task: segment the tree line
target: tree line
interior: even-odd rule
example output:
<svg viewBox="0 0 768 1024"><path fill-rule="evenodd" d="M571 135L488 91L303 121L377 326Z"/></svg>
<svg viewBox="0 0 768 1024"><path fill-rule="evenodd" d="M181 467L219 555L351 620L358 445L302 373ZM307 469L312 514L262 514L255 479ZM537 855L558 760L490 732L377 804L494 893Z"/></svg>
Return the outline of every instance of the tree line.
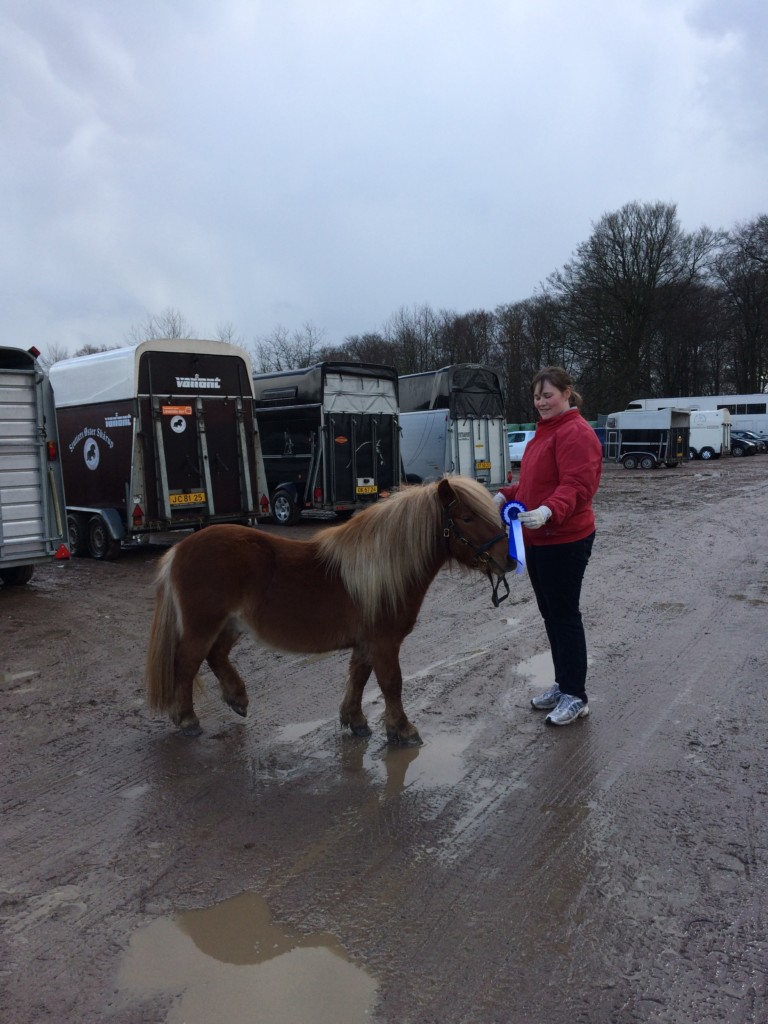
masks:
<svg viewBox="0 0 768 1024"><path fill-rule="evenodd" d="M768 214L725 231L703 227L689 234L682 229L675 204L632 202L601 218L564 267L550 275L531 298L494 308L461 313L424 306L398 310L379 331L349 336L340 344L328 346L322 333L310 323L294 333L281 328L250 346L258 372L297 368L325 359L357 360L394 366L400 375L426 371L457 362L478 362L498 369L504 386L508 422L528 422L535 418L528 383L541 366L562 365L573 375L584 398L584 413L590 417L621 409L633 398L678 395L762 392L768 388ZM182 315L169 309L133 328L130 342L156 337L194 337ZM218 327L218 339L239 342L231 323Z"/></svg>

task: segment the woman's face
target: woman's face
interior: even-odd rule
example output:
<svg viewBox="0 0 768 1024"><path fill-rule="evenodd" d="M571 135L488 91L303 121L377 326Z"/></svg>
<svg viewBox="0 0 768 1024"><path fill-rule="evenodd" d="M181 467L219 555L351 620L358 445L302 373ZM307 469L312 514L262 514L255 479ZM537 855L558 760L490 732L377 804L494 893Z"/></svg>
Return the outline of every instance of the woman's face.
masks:
<svg viewBox="0 0 768 1024"><path fill-rule="evenodd" d="M543 419L553 418L562 414L570 408L570 399L572 391L571 387L561 390L545 379L537 384L533 395L534 403L539 415Z"/></svg>

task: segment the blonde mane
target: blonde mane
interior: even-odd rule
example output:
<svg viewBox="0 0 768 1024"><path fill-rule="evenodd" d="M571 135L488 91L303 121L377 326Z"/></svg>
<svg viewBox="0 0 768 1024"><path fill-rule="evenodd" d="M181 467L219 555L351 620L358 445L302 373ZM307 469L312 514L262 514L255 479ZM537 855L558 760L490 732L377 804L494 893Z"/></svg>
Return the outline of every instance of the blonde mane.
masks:
<svg viewBox="0 0 768 1024"><path fill-rule="evenodd" d="M346 589L368 621L374 620L379 610L397 610L412 587L430 579L441 563L450 557L443 534L444 512L438 493L438 483L411 486L386 499L380 501L342 526L324 532L318 541L320 558L332 569L338 571ZM498 511L488 491L479 483L467 477L453 477L448 479L459 501L491 525L499 525Z"/></svg>

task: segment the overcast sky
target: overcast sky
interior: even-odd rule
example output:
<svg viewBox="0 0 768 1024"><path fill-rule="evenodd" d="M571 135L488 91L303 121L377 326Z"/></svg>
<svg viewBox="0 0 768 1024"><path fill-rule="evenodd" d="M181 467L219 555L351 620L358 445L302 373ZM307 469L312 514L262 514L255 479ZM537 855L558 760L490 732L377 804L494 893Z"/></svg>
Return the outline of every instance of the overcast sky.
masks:
<svg viewBox="0 0 768 1024"><path fill-rule="evenodd" d="M676 203L683 228L728 228L768 211L768 5L764 0L279 0L0 0L0 157L2 257L2 344L76 349L84 344L125 344L131 327L170 307L181 312L199 337L212 337L227 322L247 346L282 327L292 331L311 323L329 345L381 327L403 306L467 312L525 299L569 259L602 215L631 201Z"/></svg>

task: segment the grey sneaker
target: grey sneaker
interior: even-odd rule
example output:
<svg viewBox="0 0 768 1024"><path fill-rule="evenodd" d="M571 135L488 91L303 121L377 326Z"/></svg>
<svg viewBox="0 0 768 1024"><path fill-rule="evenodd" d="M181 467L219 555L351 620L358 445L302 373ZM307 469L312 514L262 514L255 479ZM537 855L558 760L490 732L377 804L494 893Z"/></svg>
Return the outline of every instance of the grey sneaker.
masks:
<svg viewBox="0 0 768 1024"><path fill-rule="evenodd" d="M581 717L586 717L589 713L588 704L579 698L566 694L561 693L555 709L546 717L546 724L563 726L571 724Z"/></svg>
<svg viewBox="0 0 768 1024"><path fill-rule="evenodd" d="M535 710L549 710L555 708L561 696L561 692L557 683L556 683L543 693L535 697L531 698L531 704Z"/></svg>

